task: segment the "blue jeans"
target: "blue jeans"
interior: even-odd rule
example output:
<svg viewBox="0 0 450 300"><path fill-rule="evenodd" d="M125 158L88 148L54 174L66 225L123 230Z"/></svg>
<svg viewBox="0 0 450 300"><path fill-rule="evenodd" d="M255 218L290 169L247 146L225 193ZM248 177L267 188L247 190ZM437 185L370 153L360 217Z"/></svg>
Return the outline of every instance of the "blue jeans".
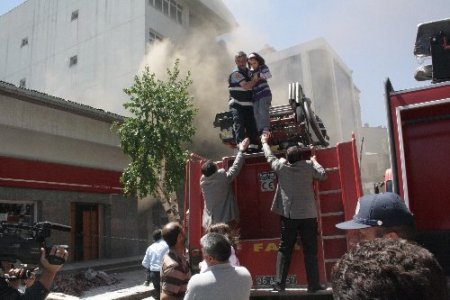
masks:
<svg viewBox="0 0 450 300"><path fill-rule="evenodd" d="M271 106L272 96L268 96L255 101L253 104L254 115L256 123L257 130L259 134L261 134L263 130L270 130L270 115L269 111Z"/></svg>
<svg viewBox="0 0 450 300"><path fill-rule="evenodd" d="M250 144L259 144L258 134L257 132L256 125L254 117L253 108L252 106L243 106L235 104L230 105L230 110L232 114L233 120L233 134L237 145L238 144L247 137L250 139Z"/></svg>

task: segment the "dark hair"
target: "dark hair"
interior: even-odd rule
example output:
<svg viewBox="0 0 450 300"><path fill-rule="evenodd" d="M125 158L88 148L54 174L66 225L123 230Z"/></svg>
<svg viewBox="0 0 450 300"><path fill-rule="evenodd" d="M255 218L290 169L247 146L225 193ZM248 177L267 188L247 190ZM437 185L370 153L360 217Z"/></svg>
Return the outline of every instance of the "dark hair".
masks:
<svg viewBox="0 0 450 300"><path fill-rule="evenodd" d="M416 238L416 228L414 222L413 224L409 224L394 226L387 227L383 226L377 226L376 229L376 237L380 238L391 232L395 232L399 238L405 239L407 240L414 241Z"/></svg>
<svg viewBox="0 0 450 300"><path fill-rule="evenodd" d="M265 63L265 62L264 58L257 53L255 52L253 52L248 55L248 59L255 59L258 63L260 65L264 65Z"/></svg>
<svg viewBox="0 0 450 300"><path fill-rule="evenodd" d="M155 230L154 230L152 234L153 240L153 241L157 241L161 239L162 236L161 229L157 229Z"/></svg>
<svg viewBox="0 0 450 300"><path fill-rule="evenodd" d="M231 243L225 235L218 233L209 233L205 235L201 238L200 243L205 253L213 258L219 262L227 262L231 254Z"/></svg>
<svg viewBox="0 0 450 300"><path fill-rule="evenodd" d="M235 54L235 58L242 57L247 57L246 53L243 51L239 51Z"/></svg>
<svg viewBox="0 0 450 300"><path fill-rule="evenodd" d="M177 239L179 235L182 231L182 229L181 225L177 222L170 222L163 227L162 232L162 236L164 240L165 240L169 247L173 247L176 245Z"/></svg>
<svg viewBox="0 0 450 300"><path fill-rule="evenodd" d="M292 146L288 148L286 152L286 158L289 163L292 164L298 161L302 160L306 160L309 158L310 158L311 153L309 149L303 149L299 147L295 146Z"/></svg>
<svg viewBox="0 0 450 300"><path fill-rule="evenodd" d="M211 160L208 160L202 165L201 170L202 174L207 177L211 176L212 175L217 171L217 167L215 163Z"/></svg>
<svg viewBox="0 0 450 300"><path fill-rule="evenodd" d="M351 248L336 264L333 268L331 277L334 300L345 300L381 299L414 300L424 299L431 300L440 300L447 299L448 294L445 274L437 261L429 251L418 245L403 239L388 239L384 238L360 243Z"/></svg>
<svg viewBox="0 0 450 300"><path fill-rule="evenodd" d="M213 224L208 227L206 233L219 233L227 237L232 244L234 246L238 244L239 242L239 230L237 229L231 229L229 225L225 223L215 223L217 224Z"/></svg>

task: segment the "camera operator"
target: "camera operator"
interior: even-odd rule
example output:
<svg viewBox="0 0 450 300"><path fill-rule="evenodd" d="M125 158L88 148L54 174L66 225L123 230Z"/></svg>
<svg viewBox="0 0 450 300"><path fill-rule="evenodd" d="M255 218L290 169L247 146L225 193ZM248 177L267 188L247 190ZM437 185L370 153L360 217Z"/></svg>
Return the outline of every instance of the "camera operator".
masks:
<svg viewBox="0 0 450 300"><path fill-rule="evenodd" d="M41 247L41 255L40 262L42 269L42 273L36 281L34 278L34 274L31 273L25 282L26 289L24 293L21 293L18 289L20 285L21 278L28 277L23 273L28 270L22 269L14 269L11 263L2 261L1 264L4 274L8 274L4 278L0 278L0 299L8 300L23 299L31 299L36 300L45 299L49 293L54 279L57 272L62 268L63 264L50 264L46 256L45 250ZM68 252L64 247L53 246L48 256L54 256L66 261L68 256ZM15 279L7 279L7 277L12 277Z"/></svg>

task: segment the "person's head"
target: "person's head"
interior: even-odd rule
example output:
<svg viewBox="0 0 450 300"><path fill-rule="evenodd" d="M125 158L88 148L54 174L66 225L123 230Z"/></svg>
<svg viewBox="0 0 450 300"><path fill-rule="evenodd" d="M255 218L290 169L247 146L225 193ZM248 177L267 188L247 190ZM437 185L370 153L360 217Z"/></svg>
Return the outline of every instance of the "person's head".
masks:
<svg viewBox="0 0 450 300"><path fill-rule="evenodd" d="M405 300L417 300L421 299L434 300L447 299L446 275L437 261L429 251L404 239L376 239L371 241L365 241L356 245L340 258L333 268L331 278L334 300L390 299Z"/></svg>
<svg viewBox="0 0 450 300"><path fill-rule="evenodd" d="M170 222L163 227L162 232L162 236L165 241L170 248L172 248L178 245L184 244L185 239L184 235L184 231L181 225L177 222Z"/></svg>
<svg viewBox="0 0 450 300"><path fill-rule="evenodd" d="M415 225L413 216L402 199L395 193L385 192L387 193L365 195L359 198L354 215L352 220L336 224L336 228L347 230L353 229L358 230L360 239L363 240L370 240L381 237L388 238L395 238L414 239L415 233Z"/></svg>
<svg viewBox="0 0 450 300"><path fill-rule="evenodd" d="M217 224L213 224L208 227L206 233L218 233L223 235L227 237L232 244L238 244L239 240L239 234L237 230L232 230L228 224L224 223L215 223Z"/></svg>
<svg viewBox="0 0 450 300"><path fill-rule="evenodd" d="M155 230L154 230L152 234L153 240L153 241L157 241L161 239L162 237L161 229L157 229Z"/></svg>
<svg viewBox="0 0 450 300"><path fill-rule="evenodd" d="M286 160L291 164L292 164L298 161L305 160L309 158L311 153L310 150L304 149L299 148L301 147L295 146L290 146L286 151Z"/></svg>
<svg viewBox="0 0 450 300"><path fill-rule="evenodd" d="M208 177L214 174L217 170L217 166L212 160L208 160L202 165L201 170L202 174L206 177Z"/></svg>
<svg viewBox="0 0 450 300"><path fill-rule="evenodd" d="M238 68L243 70L246 69L247 69L247 56L245 52L241 51L240 51L235 54L235 63Z"/></svg>
<svg viewBox="0 0 450 300"><path fill-rule="evenodd" d="M248 62L249 64L252 68L254 70L258 69L260 66L265 64L265 60L257 53L255 52L248 54Z"/></svg>
<svg viewBox="0 0 450 300"><path fill-rule="evenodd" d="M228 260L231 254L231 243L225 235L219 233L211 232L203 236L200 241L201 247L202 247L203 257L206 262L208 266L220 263L224 263L228 262Z"/></svg>

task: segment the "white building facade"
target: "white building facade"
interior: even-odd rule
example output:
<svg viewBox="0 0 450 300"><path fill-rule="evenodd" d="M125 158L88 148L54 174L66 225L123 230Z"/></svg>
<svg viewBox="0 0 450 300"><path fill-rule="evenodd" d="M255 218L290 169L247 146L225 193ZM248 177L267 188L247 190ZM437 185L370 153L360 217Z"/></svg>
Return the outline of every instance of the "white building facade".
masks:
<svg viewBox="0 0 450 300"><path fill-rule="evenodd" d="M220 0L28 0L0 17L0 137L2 141L0 148L0 219L15 222L32 222L47 220L72 226L71 234L55 232L52 237L56 243L71 245L73 260L83 260L141 255L151 241L151 232L165 223L167 219L159 202L153 198L139 199L123 195L119 179L122 172L129 162L119 147L119 137L111 128L113 122L122 122L122 103L127 99L122 89L130 86L138 69L152 42L159 39L170 39L173 43L181 42L198 27L208 27L218 34L225 32L236 24Z"/></svg>
<svg viewBox="0 0 450 300"><path fill-rule="evenodd" d="M228 31L236 24L233 18L220 0L32 0L28 0L19 6L0 17L0 80L31 89L117 113L123 113L122 104L126 98L123 89L129 87L150 45L153 41L167 38L176 43L183 41L196 28L212 28L218 35Z"/></svg>
<svg viewBox="0 0 450 300"><path fill-rule="evenodd" d="M317 115L322 119L327 130L331 146L341 141L348 141L354 132L358 139L361 126L361 115L359 99L359 91L353 83L352 72L324 39L319 39L274 52L268 52L263 55L273 75L270 84L275 105L288 103L288 82L298 82L302 85L305 95L312 100L312 106Z"/></svg>

